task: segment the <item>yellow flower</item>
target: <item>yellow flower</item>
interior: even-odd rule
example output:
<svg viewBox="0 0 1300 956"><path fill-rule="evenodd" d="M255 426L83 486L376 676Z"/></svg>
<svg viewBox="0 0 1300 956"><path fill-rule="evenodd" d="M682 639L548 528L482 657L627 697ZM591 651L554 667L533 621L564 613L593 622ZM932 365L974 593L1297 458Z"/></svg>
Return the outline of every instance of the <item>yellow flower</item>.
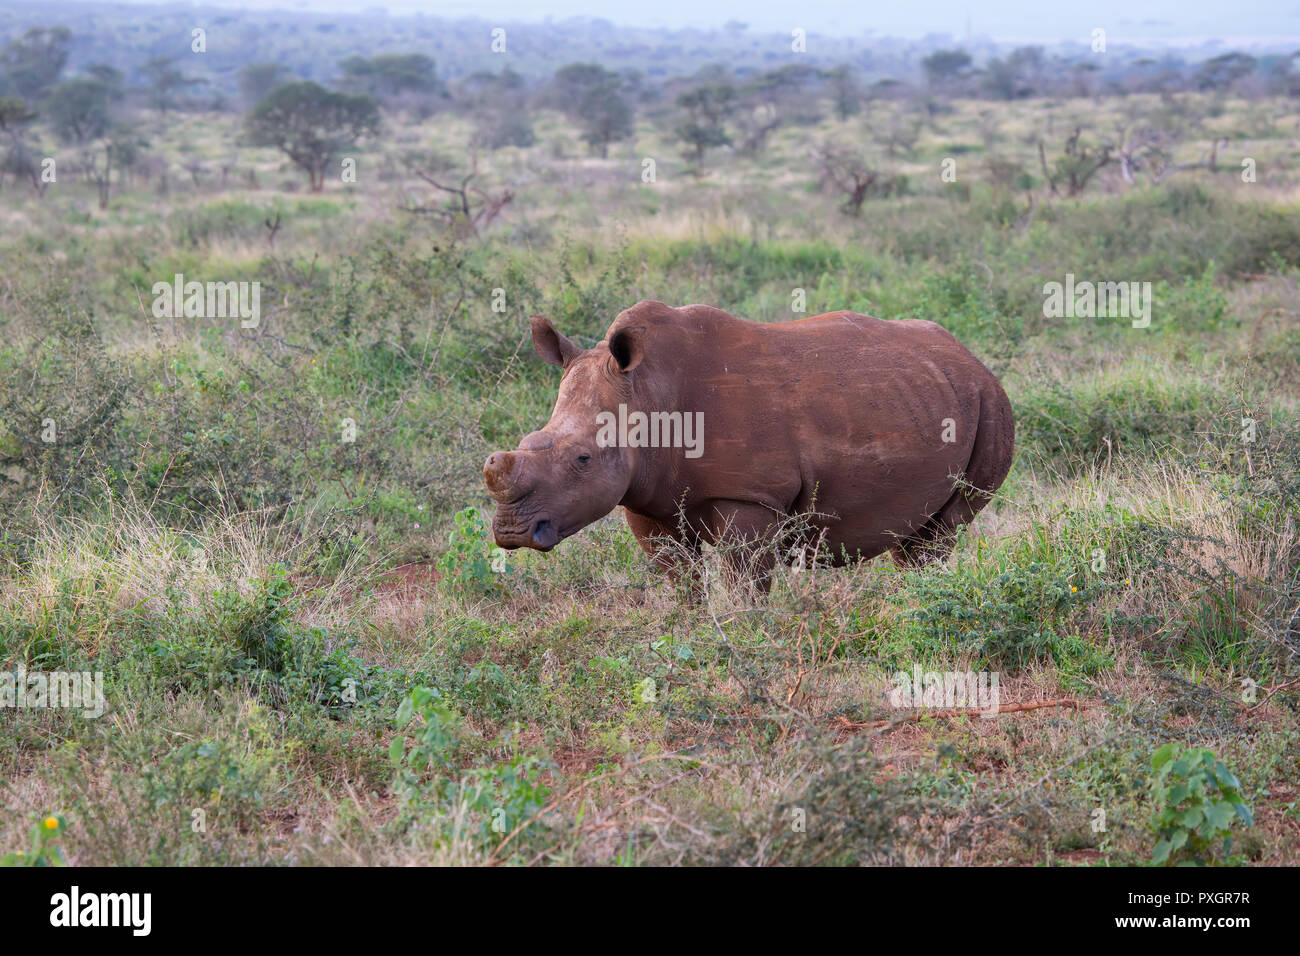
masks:
<svg viewBox="0 0 1300 956"><path fill-rule="evenodd" d="M1077 592L1077 587L1073 586L1071 588L1071 592L1073 593Z"/></svg>
<svg viewBox="0 0 1300 956"><path fill-rule="evenodd" d="M56 817L51 816L46 818L43 822L44 827L48 830L56 830L60 824Z"/></svg>

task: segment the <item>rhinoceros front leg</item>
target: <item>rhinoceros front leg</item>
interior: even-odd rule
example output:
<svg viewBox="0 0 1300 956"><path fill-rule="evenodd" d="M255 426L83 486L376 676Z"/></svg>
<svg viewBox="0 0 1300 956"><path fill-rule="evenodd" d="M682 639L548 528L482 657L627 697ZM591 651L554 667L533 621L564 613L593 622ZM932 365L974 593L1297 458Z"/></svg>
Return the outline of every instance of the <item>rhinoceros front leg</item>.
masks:
<svg viewBox="0 0 1300 956"><path fill-rule="evenodd" d="M625 516L629 526L656 569L665 572L691 603L699 603L702 599L705 582L701 574L702 566L699 560L700 546L698 535L684 530L680 523L674 524L639 514L625 508Z"/></svg>
<svg viewBox="0 0 1300 956"><path fill-rule="evenodd" d="M695 511L696 517L692 524L701 528L705 538L721 552L727 584L733 588L755 586L761 593L770 590L773 574L782 544L777 537L787 516L774 508L753 502L714 499Z"/></svg>
<svg viewBox="0 0 1300 956"><path fill-rule="evenodd" d="M625 508L624 512L628 524L641 546L657 569L675 574L680 570L679 547L686 547L692 552L698 552L698 545L693 542L688 543L677 526L637 513Z"/></svg>

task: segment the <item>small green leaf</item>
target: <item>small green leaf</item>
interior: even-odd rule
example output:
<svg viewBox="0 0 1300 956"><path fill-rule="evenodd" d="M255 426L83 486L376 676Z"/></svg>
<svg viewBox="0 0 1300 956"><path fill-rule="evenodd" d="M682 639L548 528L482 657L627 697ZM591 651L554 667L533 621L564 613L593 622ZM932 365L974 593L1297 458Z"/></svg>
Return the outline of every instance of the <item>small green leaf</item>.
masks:
<svg viewBox="0 0 1300 956"><path fill-rule="evenodd" d="M1192 807L1178 815L1178 822L1185 826L1193 828L1199 825L1204 818L1204 810L1200 807Z"/></svg>
<svg viewBox="0 0 1300 956"><path fill-rule="evenodd" d="M1155 845L1152 859L1154 863L1159 864L1165 863L1168 860L1172 847L1169 841L1165 840L1160 840Z"/></svg>
<svg viewBox="0 0 1300 956"><path fill-rule="evenodd" d="M1177 744L1171 743L1159 748L1152 756L1152 768L1158 770L1171 760L1177 751Z"/></svg>
<svg viewBox="0 0 1300 956"><path fill-rule="evenodd" d="M1208 804L1205 808L1206 817L1216 828L1221 829L1228 827L1234 819L1233 805L1225 801Z"/></svg>
<svg viewBox="0 0 1300 956"><path fill-rule="evenodd" d="M413 714L414 708L413 699L409 696L403 699L398 709L395 720L396 724L399 728L405 726L410 720Z"/></svg>

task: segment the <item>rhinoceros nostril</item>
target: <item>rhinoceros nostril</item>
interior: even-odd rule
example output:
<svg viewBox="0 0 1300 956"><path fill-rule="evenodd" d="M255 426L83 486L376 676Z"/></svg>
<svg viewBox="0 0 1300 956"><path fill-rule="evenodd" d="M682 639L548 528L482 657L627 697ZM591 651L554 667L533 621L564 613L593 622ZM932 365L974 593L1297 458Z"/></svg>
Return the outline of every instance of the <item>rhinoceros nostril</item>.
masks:
<svg viewBox="0 0 1300 956"><path fill-rule="evenodd" d="M534 546L543 550L548 550L556 545L561 537L548 520L540 519L533 524L531 537Z"/></svg>

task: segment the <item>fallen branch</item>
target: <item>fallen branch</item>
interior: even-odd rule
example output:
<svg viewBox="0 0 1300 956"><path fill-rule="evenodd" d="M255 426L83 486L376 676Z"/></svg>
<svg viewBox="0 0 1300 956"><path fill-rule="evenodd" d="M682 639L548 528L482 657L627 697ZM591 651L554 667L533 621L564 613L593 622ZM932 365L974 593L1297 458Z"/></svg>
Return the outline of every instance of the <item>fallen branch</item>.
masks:
<svg viewBox="0 0 1300 956"><path fill-rule="evenodd" d="M1264 697L1256 703L1249 705L1242 703L1241 706L1246 713L1250 713L1260 709L1277 693L1300 685L1300 678L1277 685L1268 690Z"/></svg>
<svg viewBox="0 0 1300 956"><path fill-rule="evenodd" d="M1066 698L1054 700L1009 704L992 710L977 708L962 708L938 711L919 711L894 718L867 722L852 721L843 716L836 717L832 724L835 729L845 732L854 732L865 729L890 728L929 717L936 718L948 718L970 716L992 715L1040 709L1050 707L1065 707L1077 710L1093 702L1082 703L1075 699Z"/></svg>

